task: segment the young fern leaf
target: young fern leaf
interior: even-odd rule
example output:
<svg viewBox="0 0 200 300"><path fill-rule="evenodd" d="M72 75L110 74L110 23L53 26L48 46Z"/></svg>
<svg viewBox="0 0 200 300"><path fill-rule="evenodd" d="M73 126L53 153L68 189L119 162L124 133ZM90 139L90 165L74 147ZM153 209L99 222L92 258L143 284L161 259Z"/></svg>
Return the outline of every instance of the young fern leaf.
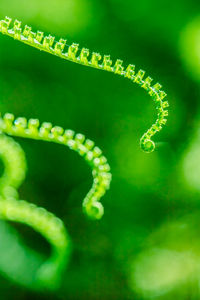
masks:
<svg viewBox="0 0 200 300"><path fill-rule="evenodd" d="M25 178L26 166L26 162L23 150L21 148L13 139L2 134L0 134L0 157L4 164L4 172L0 179L0 219L7 220L14 222L19 222L29 226L39 233L51 244L52 248L51 255L47 261L42 264L36 272L32 283L36 289L46 287L54 289L59 283L62 272L66 265L68 257L70 253L70 240L62 221L51 213L44 209L23 200L18 200L18 194L17 190ZM9 267L9 272L11 272L12 266ZM15 278L17 277L16 270L15 271ZM19 280L19 283L24 283Z"/></svg>
<svg viewBox="0 0 200 300"><path fill-rule="evenodd" d="M4 20L0 21L0 32L36 48L60 57L64 59L90 67L108 71L119 75L129 79L146 90L156 104L157 114L157 118L155 122L143 135L140 140L140 147L146 152L152 152L155 148L155 144L151 138L162 129L162 126L166 124L167 121L168 111L165 109L169 106L167 101L162 101L166 96L165 92L161 90L162 86L158 83L152 85L152 78L148 76L145 79L145 73L143 70L135 71L135 66L130 64L125 68L122 60L117 59L114 65L109 55L102 55L94 52L90 55L89 49L85 48L79 49L79 45L75 43L68 45L66 44L66 40L62 39L56 42L54 37L50 36L44 36L44 33L39 31L33 32L31 27L26 25L23 29L20 22L16 19L13 24L10 18L6 17Z"/></svg>
<svg viewBox="0 0 200 300"><path fill-rule="evenodd" d="M26 164L24 153L18 144L11 139L7 135L51 142L62 144L77 152L81 156L85 159L92 169L93 181L92 187L86 196L83 201L83 210L91 219L100 219L103 215L104 209L100 201L101 198L109 188L111 179L110 167L102 153L101 149L96 146L93 141L86 139L84 135L70 130L65 130L61 127L57 126L53 127L51 123L46 122L41 124L38 119L32 119L28 120L22 117L15 119L14 115L7 113L2 117L0 117L0 156L3 161L5 166L3 175L0 179L0 218L6 220L23 223L31 227L36 231L43 235L52 247L52 253L49 259L37 270L34 281L34 286L39 287L48 287L55 288L68 259L70 246L70 240L64 226L63 222L52 214L48 212L43 208L38 207L23 200L18 200L18 194L17 189L25 178ZM13 29L9 30L10 19L6 17L5 21L0 21L0 32L10 34L12 30L12 35L15 39L22 40L30 45L34 44L48 52L52 49L54 42L53 36L44 37L42 32L33 33L30 27L26 26L22 32L20 21L15 21ZM74 44L68 48L68 54L71 60L76 60L76 56L78 49L78 45ZM53 46L56 55L61 55L65 45L65 41L61 40ZM87 61L88 52L86 48L80 55L82 63ZM110 67L108 58L105 62L106 69ZM98 59L98 55L92 58L93 64Z"/></svg>
<svg viewBox="0 0 200 300"><path fill-rule="evenodd" d="M103 156L100 148L96 146L93 141L86 139L84 135L79 133L75 135L75 132L71 130L64 130L62 127L56 126L53 127L51 123L47 123L47 122L40 124L38 119L31 119L27 121L26 118L17 118L16 120L13 114L6 113L3 117L0 117L0 131L11 136L15 136L20 137L57 143L64 145L77 152L81 156L85 159L92 169L93 180L93 184L90 190L86 196L83 201L83 207L84 211L90 218L95 219L100 219L103 215L104 209L101 203L99 202L101 198L109 188L111 179L110 167L105 156Z"/></svg>
<svg viewBox="0 0 200 300"><path fill-rule="evenodd" d="M103 214L103 206L99 201L109 187L111 176L109 172L110 168L106 159L99 148L94 146L94 142L88 140L81 134L76 134L71 130L64 130L59 126L52 127L51 123L43 123L40 127L38 119L32 119L28 121L24 118L19 118L15 119L13 115L8 113L2 118L0 118L0 156L4 164L4 172L0 179L0 219L23 223L29 226L42 235L52 245L52 253L49 259L37 270L33 284L34 288L42 288L47 287L53 289L57 288L64 268L65 268L70 252L70 239L62 221L51 213L42 208L22 200L18 200L18 194L17 190L25 178L26 164L24 153L20 146L12 139L4 134L33 139L53 142L65 145L79 153L88 162L92 169L93 179L93 184L91 189L83 201L83 209L88 216L94 219L100 219Z"/></svg>

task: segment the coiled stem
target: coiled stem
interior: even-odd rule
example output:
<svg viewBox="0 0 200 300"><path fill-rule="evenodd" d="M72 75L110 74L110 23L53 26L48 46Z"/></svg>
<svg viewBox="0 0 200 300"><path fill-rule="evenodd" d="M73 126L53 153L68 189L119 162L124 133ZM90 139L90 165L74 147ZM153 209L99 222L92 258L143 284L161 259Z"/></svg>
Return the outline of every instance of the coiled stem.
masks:
<svg viewBox="0 0 200 300"><path fill-rule="evenodd" d="M19 118L15 119L13 114L6 113L2 119L0 116L0 156L4 164L4 171L0 181L0 219L23 223L31 227L42 235L52 245L52 253L49 259L38 269L33 282L34 288L42 288L47 287L54 290L58 285L61 278L61 274L67 263L70 252L70 239L62 221L51 213L42 208L22 200L18 200L18 194L17 189L25 178L26 168L26 162L24 153L20 146L11 138L4 134L15 136L58 143L62 144L79 153L87 162L92 167L93 183L92 187L84 199L83 204L84 211L91 219L100 219L104 212L103 206L99 201L109 187L111 179L110 168L106 159L99 148L95 146L93 141L86 139L84 135L78 134L71 130L65 130L57 125L53 127L51 123L44 122L40 127L39 119L31 119L28 121L24 118Z"/></svg>
<svg viewBox="0 0 200 300"><path fill-rule="evenodd" d="M66 40L61 38L57 43L52 35L46 36L41 31L33 32L31 27L26 25L23 29L20 22L16 19L13 24L10 18L6 17L4 20L0 21L0 32L29 45L67 60L87 66L111 72L129 79L146 90L156 104L157 114L157 118L154 124L145 132L140 140L140 147L146 152L152 152L155 148L155 144L151 138L162 129L162 126L166 124L167 120L168 112L166 109L169 105L167 101L162 101L166 96L165 92L161 90L162 86L158 83L152 85L152 78L148 76L145 79L145 71L141 70L137 72L135 70L135 65L130 64L126 67L123 66L123 60L117 59L114 65L109 55L102 56L101 54L94 52L90 55L89 49L85 48L79 49L79 44L75 43L68 45L66 44Z"/></svg>
<svg viewBox="0 0 200 300"><path fill-rule="evenodd" d="M64 226L63 222L58 218L43 208L38 207L35 205L22 200L18 200L18 194L17 189L20 185L25 177L26 167L26 162L24 153L20 146L11 138L0 133L0 156L4 164L4 172L0 180L0 219L23 223L31 227L42 235L52 246L52 252L50 258L45 263L40 266L35 275L34 282L35 287L42 287L47 286L53 288L55 288L59 282L61 274L66 264L70 251L70 240Z"/></svg>
<svg viewBox="0 0 200 300"><path fill-rule="evenodd" d="M91 218L96 219L100 219L104 212L103 206L99 201L109 187L111 179L110 167L105 156L103 156L100 148L96 146L93 141L86 139L84 135L79 133L77 134L72 130L65 130L59 126L55 126L53 127L51 123L43 122L40 127L39 119L31 119L28 121L24 118L17 118L16 120L13 114L6 113L0 120L0 131L9 135L51 142L62 144L66 146L75 151L85 159L87 163L91 166L92 170L93 179L93 183L92 187L86 196L83 201L83 208L86 214Z"/></svg>
<svg viewBox="0 0 200 300"><path fill-rule="evenodd" d="M109 188L111 179L110 167L100 148L96 146L93 141L86 139L84 135L79 133L77 134L72 130L65 130L59 126L53 126L48 121L41 124L38 119L15 118L13 114L6 113L3 117L0 117L0 156L4 162L5 168L3 175L0 179L0 218L3 219L26 224L44 236L48 242L52 245L52 255L40 268L36 273L34 285L41 287L47 286L51 288L55 287L60 278L61 272L65 266L69 255L70 241L62 221L44 209L36 206L25 201L18 200L18 194L17 189L25 177L26 163L23 151L18 144L5 135L14 136L63 144L76 152L85 159L92 169L93 181L92 187L86 196L83 201L83 210L91 219L99 219L103 216L104 210L103 206L100 202L101 198ZM54 37L44 37L42 32L33 33L30 27L25 26L22 34L21 23L17 21L14 22L14 29L9 29L11 19L7 18L3 21L0 21L0 31L26 43L30 45L34 45L41 50L49 51L53 53L51 49L54 42ZM55 46L55 54L61 56L65 46L65 41L61 39ZM71 60L76 59L76 46L74 43L69 49L68 54ZM82 51L81 56L81 63L87 62L87 51ZM95 65L95 57L91 59Z"/></svg>

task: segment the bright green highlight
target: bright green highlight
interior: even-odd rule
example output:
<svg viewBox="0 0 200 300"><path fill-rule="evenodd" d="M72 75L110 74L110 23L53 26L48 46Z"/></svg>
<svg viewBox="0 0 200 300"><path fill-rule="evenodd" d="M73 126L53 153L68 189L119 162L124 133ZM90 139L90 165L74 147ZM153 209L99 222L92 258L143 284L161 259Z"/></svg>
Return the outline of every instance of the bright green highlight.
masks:
<svg viewBox="0 0 200 300"><path fill-rule="evenodd" d="M102 56L101 54L93 52L91 56L89 49L83 48L79 51L79 44L73 43L70 45L66 45L66 40L60 39L58 43L52 35L46 36L41 31L33 32L31 27L26 25L23 29L21 26L21 22L15 20L13 25L11 25L12 20L6 16L5 20L0 21L0 31L5 34L36 48L60 57L67 60L87 66L111 72L122 76L129 79L133 82L136 83L146 90L156 104L157 114L157 118L154 124L143 135L140 140L141 149L147 152L152 152L155 148L155 144L151 139L155 134L155 133L160 131L167 121L168 111L165 109L169 106L167 101L162 101L166 96L165 92L161 90L162 86L158 83L152 85L152 78L148 76L145 79L145 73L143 70L135 71L135 66L130 64L125 68L122 60L118 59L113 63L109 55Z"/></svg>

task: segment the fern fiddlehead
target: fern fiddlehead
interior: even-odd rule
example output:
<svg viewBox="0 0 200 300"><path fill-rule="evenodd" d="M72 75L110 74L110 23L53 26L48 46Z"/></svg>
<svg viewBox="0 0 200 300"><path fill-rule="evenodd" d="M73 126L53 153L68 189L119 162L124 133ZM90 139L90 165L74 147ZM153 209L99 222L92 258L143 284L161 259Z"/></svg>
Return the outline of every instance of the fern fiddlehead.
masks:
<svg viewBox="0 0 200 300"><path fill-rule="evenodd" d="M3 118L0 118L0 131L9 135L32 139L47 141L62 144L79 153L86 161L91 166L92 170L93 179L93 183L92 187L86 196L83 201L83 208L86 214L91 218L95 219L99 219L103 216L104 210L102 205L99 201L109 187L111 179L110 167L105 156L103 156L100 148L96 146L93 141L86 139L84 135L79 133L77 134L72 130L64 130L62 127L56 126L53 127L51 123L43 122L40 127L39 119L31 119L27 122L26 118L19 118L15 119L14 114L6 113Z"/></svg>
<svg viewBox="0 0 200 300"><path fill-rule="evenodd" d="M27 121L26 118L19 118L15 119L14 115L7 113L2 117L0 117L0 154L5 166L5 170L3 175L0 180L0 219L8 220L23 223L31 227L36 231L43 235L52 247L52 253L50 257L37 271L33 283L34 287L54 287L59 279L62 272L67 262L70 246L69 248L70 240L64 226L61 220L45 210L27 202L18 199L17 189L25 177L25 171L26 165L24 155L19 145L6 135L39 140L62 144L79 153L86 161L92 169L93 181L92 187L86 196L83 201L83 210L91 219L99 219L103 216L104 210L102 205L99 201L109 187L111 179L110 167L105 156L102 155L102 151L96 146L93 141L86 139L84 135L79 133L77 134L72 130L65 130L58 126L52 126L52 124L47 122L40 124L38 119L31 119ZM0 28L2 28L2 23L0 23Z"/></svg>
<svg viewBox="0 0 200 300"><path fill-rule="evenodd" d="M53 127L51 123L43 123L40 127L39 120L35 119L31 119L27 122L26 118L19 118L15 119L14 115L7 113L0 120L0 156L3 161L5 166L5 170L0 180L0 219L23 223L31 227L42 235L52 245L52 253L50 258L41 266L37 272L33 283L35 287L48 287L52 288L56 287L67 261L70 250L70 241L64 225L62 221L51 213L47 212L44 208L38 207L23 200L18 200L18 196L17 189L24 179L26 166L24 154L19 145L10 138L5 135L8 135L46 141L62 144L79 153L88 162L92 169L93 179L93 185L83 202L83 207L84 211L90 218L99 219L102 217L104 210L102 205L99 201L109 187L111 178L110 169L106 159L99 148L95 146L93 141L86 139L84 135L80 134L76 134L71 130L65 130L57 125Z"/></svg>
<svg viewBox="0 0 200 300"><path fill-rule="evenodd" d="M158 82L152 86L152 78L148 77L144 80L145 74L144 70L139 70L136 74L134 65L130 65L125 69L123 65L123 61L118 59L113 67L109 54L103 57L98 53L92 53L91 57L88 49L84 48L79 51L79 45L74 43L68 46L65 39L60 39L59 42L55 42L55 38L51 36L44 36L44 33L39 31L35 33L31 31L31 27L27 26L22 30L20 22L16 20L12 27L10 18L6 17L5 20L0 21L0 32L23 42L29 45L60 57L67 60L91 67L111 72L122 76L139 85L148 92L156 104L156 108L158 111L157 120L140 139L141 148L146 152L152 152L155 148L155 144L151 139L155 133L160 131L166 122L168 102L163 100L166 96L165 92L161 91L161 86ZM54 142L65 145L79 153L90 165L92 169L93 179L93 184L91 189L83 201L83 207L86 214L90 217L96 219L100 219L103 214L103 206L99 201L109 187L111 178L110 169L106 159L98 147L94 147L94 143L90 140L86 140L82 134L76 134L71 130L64 130L58 126L52 127L51 123L43 123L40 127L38 119L32 119L28 121L24 118L17 118L16 120L12 114L5 114L0 120L0 133L8 135ZM0 184L0 190L2 187L2 196L0 196L1 207L0 212L0 218L24 223L30 226L43 235L52 245L54 250L52 255L48 261L42 266L38 272L36 282L50 284L65 264L69 241L67 233L62 222L52 214L41 208L38 208L33 205L21 200L17 200L16 186L12 184L5 184L6 180L11 180L13 172L9 173L9 164L4 163L7 168Z"/></svg>
<svg viewBox="0 0 200 300"><path fill-rule="evenodd" d="M31 227L38 232L51 244L52 248L51 255L49 259L39 267L31 282L35 288L47 286L56 287L63 269L66 264L70 248L70 240L64 226L63 222L54 215L43 208L19 199L17 190L25 178L26 168L26 162L24 153L20 146L13 139L2 134L0 134L0 157L4 164L4 172L0 179L0 219L23 223ZM11 278L12 276L11 266L9 272ZM3 273L7 273L5 269Z"/></svg>
<svg viewBox="0 0 200 300"><path fill-rule="evenodd" d="M79 44L73 43L70 45L66 45L66 40L62 39L56 42L54 37L50 35L45 37L42 31L33 32L31 27L26 25L23 29L21 26L21 21L15 20L12 26L12 19L6 17L5 20L0 21L0 32L14 38L15 39L34 47L60 57L64 59L90 67L108 71L122 76L129 79L146 90L156 104L157 114L156 122L144 133L140 140L140 147L146 152L152 152L155 148L155 144L151 139L155 134L161 130L163 125L167 123L168 110L166 109L169 105L167 101L162 101L166 96L165 92L161 90L162 86L158 83L152 85L152 78L148 76L144 79L145 75L145 71L139 70L136 74L135 65L130 64L125 68L121 59L117 59L114 66L109 54L102 57L102 54L92 52L91 58L89 49L85 48L79 49Z"/></svg>

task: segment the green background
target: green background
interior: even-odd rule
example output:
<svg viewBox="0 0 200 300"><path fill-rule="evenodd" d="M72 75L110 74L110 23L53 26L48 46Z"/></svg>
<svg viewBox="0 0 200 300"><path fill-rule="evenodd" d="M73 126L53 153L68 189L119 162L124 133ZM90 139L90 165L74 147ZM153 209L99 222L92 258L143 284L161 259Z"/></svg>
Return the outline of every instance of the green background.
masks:
<svg viewBox="0 0 200 300"><path fill-rule="evenodd" d="M150 154L143 153L139 146L139 139L157 118L154 104L145 91L132 83L118 76L65 61L13 40L5 36L0 35L0 110L29 118L35 118L83 133L100 147L107 158L113 175L111 188L102 199L105 209L105 214L101 221L89 221L82 212L81 202L92 183L90 169L81 157L64 147L49 143L18 139L26 154L28 167L27 177L19 191L20 198L43 207L54 213L64 221L73 244L72 255L62 280L61 288L54 293L46 291L38 293L12 282L2 272L0 276L0 299L135 299L200 299L200 231L199 227L200 195L200 120L199 116L200 86L200 3L196 0L177 0L171 1L145 0L141 1L127 0L38 0L32 1L0 0L1 19L7 16L32 26L34 31L39 30L55 35L57 40L61 37L66 38L69 44L76 41L82 46L103 54L110 54L114 62L118 58L123 60L125 65L132 63L163 85L163 89L167 92L170 105L168 123L155 138L156 150ZM15 235L20 237L19 243L24 243L31 248L48 256L49 249L47 243L28 227L12 224ZM5 246L7 242L6 224L0 223L0 258L8 268L18 259L17 254L10 259L6 257ZM24 272L28 272L28 266L24 267Z"/></svg>

